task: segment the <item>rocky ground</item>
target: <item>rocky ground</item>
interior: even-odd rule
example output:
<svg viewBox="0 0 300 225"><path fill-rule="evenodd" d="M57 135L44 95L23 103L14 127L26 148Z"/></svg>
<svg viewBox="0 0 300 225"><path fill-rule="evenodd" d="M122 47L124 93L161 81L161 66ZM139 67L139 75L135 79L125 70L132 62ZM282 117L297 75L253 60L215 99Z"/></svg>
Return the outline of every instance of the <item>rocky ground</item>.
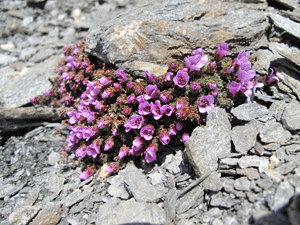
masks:
<svg viewBox="0 0 300 225"><path fill-rule="evenodd" d="M103 180L98 173L83 182L78 179L81 169L76 166L75 154L67 158L59 155L68 130L60 124L60 119L51 108L32 108L28 99L46 91L50 88L49 77L55 76L53 68L62 57L61 52L65 44L72 45L88 34L90 52L104 58L109 56L98 55L94 37L120 24L130 24L135 12L144 8L133 9L139 1L129 0L96 1L70 0L2 0L0 4L0 136L0 224L73 224L211 224L217 225L258 224L300 224L300 74L299 48L300 32L300 10L298 0L258 1L227 1L225 10L235 10L248 19L239 24L231 23L226 29L233 29L235 36L218 36L221 40L213 40L206 36L208 43L205 50L212 50L210 46L226 41L239 52L242 47L250 50L256 61L253 67L261 76L267 74L270 66L276 66L281 81L267 91L255 90L253 100L232 109L235 123L232 127L223 109L216 109L210 113L206 127L195 129L187 145L169 147L163 154L159 155L156 163L143 168L130 164L116 175ZM208 12L187 15L182 21L175 17L187 8L183 8L172 16L159 12L173 23L193 19L193 23L200 23L207 28L216 27L230 19L231 13L220 13L212 20ZM125 62L115 51L117 45L110 37L112 44L105 47L114 57L109 60L117 62L119 67L136 66L136 58L148 59L142 50ZM177 46L183 54L194 49L193 37L184 38L184 46ZM176 38L176 32L166 39L170 45L179 44L171 38ZM143 68L153 69L154 61L149 64L143 64ZM135 30L139 34L146 35L138 26ZM179 3L175 0L168 2L170 7ZM112 20L117 14L133 10ZM148 14L151 25L151 16L160 10ZM177 57L178 52L169 52L172 56ZM156 65L159 71L163 70L162 65ZM216 31L207 30L206 35ZM231 153L223 155L223 150ZM153 53L151 59L158 57ZM156 33L156 29L147 32ZM142 67L135 67L137 72ZM159 38L166 34L161 32ZM125 33L127 38L132 34ZM147 46L154 51L155 47Z"/></svg>

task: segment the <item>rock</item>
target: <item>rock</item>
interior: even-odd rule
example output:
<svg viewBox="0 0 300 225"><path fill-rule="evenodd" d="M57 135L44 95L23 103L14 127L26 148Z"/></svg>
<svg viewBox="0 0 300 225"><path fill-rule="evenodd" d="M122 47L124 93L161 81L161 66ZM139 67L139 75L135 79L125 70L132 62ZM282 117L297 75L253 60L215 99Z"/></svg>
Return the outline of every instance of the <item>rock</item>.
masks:
<svg viewBox="0 0 300 225"><path fill-rule="evenodd" d="M300 102L295 100L292 100L286 107L283 113L281 120L283 127L291 131L300 130Z"/></svg>
<svg viewBox="0 0 300 225"><path fill-rule="evenodd" d="M53 56L43 62L37 64L31 68L23 69L20 73L8 74L2 74L0 77L0 90L1 96L3 103L3 107L9 108L10 107L18 107L30 103L29 99L38 95L42 94L51 88L51 84L48 80L49 77L55 77L54 69L58 62L59 57Z"/></svg>
<svg viewBox="0 0 300 225"><path fill-rule="evenodd" d="M235 148L236 151L243 154L247 154L248 150L250 150L254 146L256 142L256 138L259 131L257 123L250 123L243 126L237 126L232 129L230 133L232 141L233 141Z"/></svg>
<svg viewBox="0 0 300 225"><path fill-rule="evenodd" d="M275 170L281 174L284 175L289 173L294 170L298 165L299 167L300 162L297 160L292 160L294 161L287 162L283 164L282 164L276 168L273 170Z"/></svg>
<svg viewBox="0 0 300 225"><path fill-rule="evenodd" d="M203 182L203 186L204 190L208 190L216 192L220 191L222 189L223 185L219 175L215 170L214 172L212 172L210 176L206 178Z"/></svg>
<svg viewBox="0 0 300 225"><path fill-rule="evenodd" d="M257 103L246 103L232 109L231 112L237 119L245 121L249 121L260 118L269 113L268 109L264 106Z"/></svg>
<svg viewBox="0 0 300 225"><path fill-rule="evenodd" d="M298 194L293 197L292 202L288 208L287 211L289 219L290 219L291 225L296 225L300 224L300 199L299 194Z"/></svg>
<svg viewBox="0 0 300 225"><path fill-rule="evenodd" d="M164 210L160 208L157 204L151 203L137 202L130 200L132 201L124 201L110 202L100 206L98 212L96 221L96 225L124 224L133 223L138 223L161 224L167 224L167 219Z"/></svg>
<svg viewBox="0 0 300 225"><path fill-rule="evenodd" d="M217 170L218 166L218 159L227 154L231 153L231 148L229 130L228 126L224 125L228 119L228 115L223 114L223 116L208 119L207 123L211 125L203 128L198 126L193 132L189 140L186 144L186 151L189 161L193 167L196 174L199 176L204 173L209 171L213 171ZM213 110L221 110L217 108Z"/></svg>
<svg viewBox="0 0 300 225"><path fill-rule="evenodd" d="M294 194L294 189L291 184L287 181L284 181L279 184L278 188L275 193L274 197L274 201L271 207L272 211L276 211L287 205Z"/></svg>
<svg viewBox="0 0 300 225"><path fill-rule="evenodd" d="M278 183L279 182L283 180L284 179L284 175L283 177L278 171L270 169L266 169L264 172L267 176L273 180Z"/></svg>
<svg viewBox="0 0 300 225"><path fill-rule="evenodd" d="M289 225L289 221L288 221L286 216L280 213L273 213L270 211L262 210L258 210L253 213L253 219L255 223L255 224L264 225L271 225L269 224L278 225Z"/></svg>
<svg viewBox="0 0 300 225"><path fill-rule="evenodd" d="M270 108L269 109L269 114L273 116L278 122L280 121L285 108L287 104L285 101L281 100L282 101L277 101L271 104Z"/></svg>
<svg viewBox="0 0 300 225"><path fill-rule="evenodd" d="M293 144L291 145L287 145L285 148L288 153L295 153L300 151L300 144Z"/></svg>
<svg viewBox="0 0 300 225"><path fill-rule="evenodd" d="M58 223L61 219L61 212L62 208L60 205L54 207L50 210L41 210L38 214L30 224L35 225L54 225L58 224Z"/></svg>
<svg viewBox="0 0 300 225"><path fill-rule="evenodd" d="M256 59L256 60L253 65L252 68L254 70L258 73L265 75L267 75L269 74L269 70L271 61L272 61L277 58L276 57L270 50L264 49L259 49L256 54L257 54Z"/></svg>
<svg viewBox="0 0 300 225"><path fill-rule="evenodd" d="M237 168L236 170L237 174L244 175L250 180L259 179L259 177L260 177L258 172L257 169L253 168L247 168L241 169Z"/></svg>
<svg viewBox="0 0 300 225"><path fill-rule="evenodd" d="M291 20L276 14L272 13L271 12L269 16L274 23L275 25L276 26L284 30L291 35L299 39L300 39L300 24L295 22Z"/></svg>
<svg viewBox="0 0 300 225"><path fill-rule="evenodd" d="M291 11L281 11L280 14L285 17L287 17L296 22L300 22L300 9L298 8L294 9L291 13Z"/></svg>
<svg viewBox="0 0 300 225"><path fill-rule="evenodd" d="M8 55L2 54L0 54L0 66L2 67L8 65L13 62L17 61L18 59L16 57Z"/></svg>
<svg viewBox="0 0 300 225"><path fill-rule="evenodd" d="M237 179L234 181L234 188L239 191L239 190L244 191L250 191L250 182L246 177L242 177Z"/></svg>
<svg viewBox="0 0 300 225"><path fill-rule="evenodd" d="M40 210L41 208L38 206L32 206L28 205L26 206L20 207L15 210L14 211L11 215L10 213L9 220L10 224L15 225L19 225L28 224L28 222L34 218Z"/></svg>
<svg viewBox="0 0 300 225"><path fill-rule="evenodd" d="M239 203L239 200L237 199L235 199L225 194L223 194L220 192L217 194L212 196L211 200L210 201L210 205L213 206L219 207L230 208Z"/></svg>
<svg viewBox="0 0 300 225"><path fill-rule="evenodd" d="M176 203L176 209L175 209L177 214L181 214L187 211L191 208L196 208L199 204L203 202L203 197L204 193L203 188L198 185L182 197L178 199L178 200Z"/></svg>
<svg viewBox="0 0 300 225"><path fill-rule="evenodd" d="M292 136L291 133L283 128L282 125L274 120L268 120L261 128L259 132L259 136L261 140L261 142L266 143L275 143L282 144L289 140L290 140L291 136Z"/></svg>
<svg viewBox="0 0 300 225"><path fill-rule="evenodd" d="M75 190L64 199L60 202L67 207L70 207L78 202L79 202L86 198L93 190L93 188L90 188L84 191L79 190L81 189L77 189Z"/></svg>
<svg viewBox="0 0 300 225"><path fill-rule="evenodd" d="M233 3L214 0L188 1L183 2L176 0L168 1L164 1L152 1L149 9L149 3L140 4L129 11L115 18L103 25L94 25L94 29L88 32L86 44L88 52L98 57L103 60L116 64L116 66L126 71L136 75L144 75L144 71L148 71L155 75L162 75L166 73L167 69L167 64L174 59L183 59L186 54L190 54L193 48L203 48L212 53L221 42L229 41L231 53L237 53L244 49L246 45L240 45L238 40L244 39L249 44L245 49L252 49L264 45L266 39L264 35L269 26L265 14L261 11L251 7L245 3ZM99 20L95 22L99 24ZM251 30L247 29L251 26Z"/></svg>
<svg viewBox="0 0 300 225"><path fill-rule="evenodd" d="M276 0L274 1L278 2L288 8L293 11L295 9L298 7L298 2L299 4L298 0Z"/></svg>
<svg viewBox="0 0 300 225"><path fill-rule="evenodd" d="M30 58L29 61L29 62L38 63L43 61L56 53L58 52L51 48L47 49L42 49L37 53Z"/></svg>
<svg viewBox="0 0 300 225"><path fill-rule="evenodd" d="M238 165L242 168L254 167L258 167L260 173L261 173L265 170L268 169L269 160L268 159L264 157L252 156L242 156L238 161Z"/></svg>
<svg viewBox="0 0 300 225"><path fill-rule="evenodd" d="M124 183L124 176L123 176L120 174L112 178L110 182L111 184L108 188L108 193L112 196L117 197L123 199L129 199L130 196L126 189L125 190Z"/></svg>
<svg viewBox="0 0 300 225"><path fill-rule="evenodd" d="M159 192L155 186L151 185L151 184L147 179L143 173L132 164L128 164L125 169L119 172L119 174L123 174L124 178L124 184L126 189L134 198L137 202L155 202L159 200L159 199L163 197L163 194Z"/></svg>

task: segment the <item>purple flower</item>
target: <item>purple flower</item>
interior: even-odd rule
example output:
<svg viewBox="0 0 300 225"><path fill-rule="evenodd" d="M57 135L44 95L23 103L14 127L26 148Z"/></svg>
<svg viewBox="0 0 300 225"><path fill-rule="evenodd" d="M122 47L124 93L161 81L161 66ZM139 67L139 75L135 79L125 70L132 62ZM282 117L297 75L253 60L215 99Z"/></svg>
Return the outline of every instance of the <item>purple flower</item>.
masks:
<svg viewBox="0 0 300 225"><path fill-rule="evenodd" d="M193 50L193 54L196 55L200 55L201 57L203 53L203 49L201 48L197 48L199 49Z"/></svg>
<svg viewBox="0 0 300 225"><path fill-rule="evenodd" d="M77 48L75 48L73 52L73 54L77 55L79 53L79 49Z"/></svg>
<svg viewBox="0 0 300 225"><path fill-rule="evenodd" d="M195 71L193 70L199 71L205 66L208 61L208 59L207 55L201 56L203 55L198 54L197 55L191 56L187 56L185 59L185 66L191 70L189 71Z"/></svg>
<svg viewBox="0 0 300 225"><path fill-rule="evenodd" d="M162 110L167 116L171 116L172 114L175 110L172 106L167 104L168 105L163 105L162 108Z"/></svg>
<svg viewBox="0 0 300 225"><path fill-rule="evenodd" d="M239 69L237 73L237 79L241 81L242 82L247 82L251 80L255 77L257 76L255 71L254 70L250 70L244 71L246 70Z"/></svg>
<svg viewBox="0 0 300 225"><path fill-rule="evenodd" d="M86 171L82 172L79 176L79 179L82 180L87 180L91 175Z"/></svg>
<svg viewBox="0 0 300 225"><path fill-rule="evenodd" d="M241 84L241 88L240 90L245 96L250 97L252 94L252 89L254 85L253 86L253 82L249 81L247 82L242 82Z"/></svg>
<svg viewBox="0 0 300 225"><path fill-rule="evenodd" d="M127 102L130 103L134 103L136 99L135 95L133 93L127 97Z"/></svg>
<svg viewBox="0 0 300 225"><path fill-rule="evenodd" d="M169 131L169 135L177 135L177 132L175 128L175 127L174 123L173 125L170 125Z"/></svg>
<svg viewBox="0 0 300 225"><path fill-rule="evenodd" d="M151 104L149 102L145 101L145 102L139 104L138 113L141 115L147 115L151 113Z"/></svg>
<svg viewBox="0 0 300 225"><path fill-rule="evenodd" d="M155 160L156 158L156 146L154 144L150 144L147 148L145 152L144 151L145 157L145 159L147 163L149 163Z"/></svg>
<svg viewBox="0 0 300 225"><path fill-rule="evenodd" d="M146 101L145 96L146 95L140 95L136 97L136 100L140 103L142 103Z"/></svg>
<svg viewBox="0 0 300 225"><path fill-rule="evenodd" d="M144 139L148 141L152 139L153 137L154 132L155 130L154 126L150 125L147 125L143 127L140 131L140 136L144 138Z"/></svg>
<svg viewBox="0 0 300 225"><path fill-rule="evenodd" d="M145 100L150 100L148 99L154 98L156 97L158 92L158 88L157 85L148 85L146 88L146 93L144 97L145 97Z"/></svg>
<svg viewBox="0 0 300 225"><path fill-rule="evenodd" d="M232 67L226 67L221 71L225 74L229 74L233 71L234 67L235 66L230 66Z"/></svg>
<svg viewBox="0 0 300 225"><path fill-rule="evenodd" d="M170 140L170 137L168 132L163 132L159 134L159 137L162 144L165 145L169 144Z"/></svg>
<svg viewBox="0 0 300 225"><path fill-rule="evenodd" d="M214 83L210 82L209 85L210 89L215 90L217 87L218 86Z"/></svg>
<svg viewBox="0 0 300 225"><path fill-rule="evenodd" d="M128 156L128 154L130 150L126 145L123 145L120 149L118 156L120 158L124 158L127 154Z"/></svg>
<svg viewBox="0 0 300 225"><path fill-rule="evenodd" d="M199 92L200 88L200 87L199 83L196 82L192 82L190 85L190 89L191 87L192 92L196 93Z"/></svg>
<svg viewBox="0 0 300 225"><path fill-rule="evenodd" d="M53 91L51 90L49 90L45 92L45 95L50 96L54 95L53 94Z"/></svg>
<svg viewBox="0 0 300 225"><path fill-rule="evenodd" d="M183 124L180 122L176 122L175 125L176 129L179 131L183 128Z"/></svg>
<svg viewBox="0 0 300 225"><path fill-rule="evenodd" d="M164 81L166 84L171 84L173 81L174 74L172 72L168 72L165 76Z"/></svg>
<svg viewBox="0 0 300 225"><path fill-rule="evenodd" d="M98 101L98 100L94 102L95 108L96 109L100 110L104 108L106 106L102 103L104 103L103 99L102 101Z"/></svg>
<svg viewBox="0 0 300 225"><path fill-rule="evenodd" d="M112 167L111 166L107 166L105 169L105 172L112 173L114 172Z"/></svg>
<svg viewBox="0 0 300 225"><path fill-rule="evenodd" d="M86 149L87 151L86 146L82 146L80 147L75 151L75 155L79 158L83 158L86 154L86 152L87 154Z"/></svg>
<svg viewBox="0 0 300 225"><path fill-rule="evenodd" d="M168 101L168 97L165 93L161 93L160 96L159 96L161 101L165 103Z"/></svg>
<svg viewBox="0 0 300 225"><path fill-rule="evenodd" d="M219 94L219 92L217 91L215 91L212 93L213 97L217 97Z"/></svg>
<svg viewBox="0 0 300 225"><path fill-rule="evenodd" d="M98 80L100 84L106 86L111 84L112 82L112 80L111 79L106 77L103 77Z"/></svg>
<svg viewBox="0 0 300 225"><path fill-rule="evenodd" d="M164 113L159 100L157 100L156 99L155 104L151 102L151 111L153 115L155 120L156 120L160 119L163 115L163 113Z"/></svg>
<svg viewBox="0 0 300 225"><path fill-rule="evenodd" d="M141 149L144 143L143 139L140 137L135 137L135 139L133 141L132 145L132 149L133 151L137 151Z"/></svg>
<svg viewBox="0 0 300 225"><path fill-rule="evenodd" d="M270 84L274 82L278 82L281 80L277 77L279 76L276 76L276 70L271 68L270 67L271 72L267 77L266 81L268 81L266 82Z"/></svg>
<svg viewBox="0 0 300 225"><path fill-rule="evenodd" d="M179 70L174 78L174 81L175 85L176 85L182 88L186 86L188 84L189 80L188 69L186 68L182 68L184 69Z"/></svg>
<svg viewBox="0 0 300 225"><path fill-rule="evenodd" d="M137 114L133 114L129 119L124 125L125 129L125 132L129 132L132 129L141 129L142 125L143 127L144 121L144 120L143 116Z"/></svg>
<svg viewBox="0 0 300 225"><path fill-rule="evenodd" d="M109 137L109 138L105 140L104 152L105 151L109 150L114 146L114 142L112 137Z"/></svg>
<svg viewBox="0 0 300 225"><path fill-rule="evenodd" d="M90 144L92 145L87 146L86 151L86 153L94 158L96 158L99 153L100 155L100 146L99 146L95 143Z"/></svg>
<svg viewBox="0 0 300 225"><path fill-rule="evenodd" d="M185 132L182 136L182 141L185 143L189 140L190 136L186 133Z"/></svg>
<svg viewBox="0 0 300 225"><path fill-rule="evenodd" d="M198 108L200 113L207 113L207 114L215 108L214 103L213 105L214 101L214 97L211 95L207 95L209 96L203 96L201 97L199 102L198 103Z"/></svg>
<svg viewBox="0 0 300 225"><path fill-rule="evenodd" d="M84 68L86 68L88 65L89 64L85 61L81 63L81 67Z"/></svg>
<svg viewBox="0 0 300 225"><path fill-rule="evenodd" d="M236 81L232 81L230 85L229 86L229 92L232 96L236 96L234 95L240 90L242 85L240 84L242 83L237 83Z"/></svg>
<svg viewBox="0 0 300 225"><path fill-rule="evenodd" d="M128 81L128 76L127 75L123 70L119 69L116 71L116 76L117 76L119 81L121 82L125 82Z"/></svg>
<svg viewBox="0 0 300 225"><path fill-rule="evenodd" d="M146 80L148 83L152 83L154 79L152 74L147 71L145 71L145 76Z"/></svg>
<svg viewBox="0 0 300 225"><path fill-rule="evenodd" d="M218 60L224 59L223 58L224 56L229 53L228 48L229 50L229 47L227 43L224 43L220 44L217 48L217 50L215 54L215 58Z"/></svg>
<svg viewBox="0 0 300 225"><path fill-rule="evenodd" d="M247 70L246 71L250 69L252 65L250 61L247 59L250 57L250 53L245 51L244 49L241 53L240 52L236 59L234 59L234 65L238 65L238 68L243 70Z"/></svg>

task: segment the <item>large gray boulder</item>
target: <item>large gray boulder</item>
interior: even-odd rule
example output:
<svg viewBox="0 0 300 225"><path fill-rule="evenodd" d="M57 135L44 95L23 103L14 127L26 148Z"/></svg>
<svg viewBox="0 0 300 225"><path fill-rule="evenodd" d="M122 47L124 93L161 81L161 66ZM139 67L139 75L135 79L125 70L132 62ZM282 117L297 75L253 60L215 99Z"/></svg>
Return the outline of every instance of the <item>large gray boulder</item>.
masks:
<svg viewBox="0 0 300 225"><path fill-rule="evenodd" d="M168 63L173 60L182 60L187 54L191 54L192 50L201 47L207 52L212 53L216 50L217 45L223 42L227 42L230 46L231 53L237 53L244 49L249 50L259 49L258 48L267 44L265 34L269 26L266 13L262 9L267 9L267 3L250 4L248 3L232 2L216 0L189 0L185 1L177 0L157 0L139 4L126 13L120 15L104 24L96 20L97 26L93 25L93 29L88 32L86 40L86 50L101 59L113 63L118 67L126 71L136 75L143 75L146 70L156 75L161 75L166 73Z"/></svg>

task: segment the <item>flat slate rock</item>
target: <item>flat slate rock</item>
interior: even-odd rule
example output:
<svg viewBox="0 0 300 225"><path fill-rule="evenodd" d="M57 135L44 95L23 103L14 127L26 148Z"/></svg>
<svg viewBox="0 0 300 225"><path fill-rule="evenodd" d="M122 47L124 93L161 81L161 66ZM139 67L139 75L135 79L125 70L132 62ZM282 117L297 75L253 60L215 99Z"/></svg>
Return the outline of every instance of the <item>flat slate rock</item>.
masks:
<svg viewBox="0 0 300 225"><path fill-rule="evenodd" d="M259 132L259 136L261 140L261 142L266 143L275 143L282 144L289 140L291 137L292 136L290 132L284 129L281 123L277 122L274 120L268 120L261 128Z"/></svg>
<svg viewBox="0 0 300 225"><path fill-rule="evenodd" d="M136 202L133 200L129 201L112 201L100 206L97 216L96 225L126 224L166 224L167 220L164 210L154 203L150 203Z"/></svg>
<svg viewBox="0 0 300 225"><path fill-rule="evenodd" d="M267 19L267 15L263 11L253 7L246 3L242 3L214 0L203 0L197 1L189 0L185 1L177 0L157 0L139 4L126 13L120 15L102 25L100 21L95 21L98 25L93 29L88 32L86 42L86 50L101 59L113 63L118 67L135 75L144 75L145 70L157 75L162 75L166 73L167 69L167 65L171 60L178 59L182 59L196 48L202 47L208 52L213 53L218 45L223 42L229 41L231 53L237 53L246 48L246 50L252 50L261 46L265 46L266 42L265 33L269 26ZM262 8L267 8L267 4L262 2ZM241 44L240 40L244 40Z"/></svg>
<svg viewBox="0 0 300 225"><path fill-rule="evenodd" d="M249 121L260 118L269 113L269 110L264 106L260 104L256 103L246 103L232 109L231 112L237 119L245 121Z"/></svg>
<svg viewBox="0 0 300 225"><path fill-rule="evenodd" d="M281 121L283 125L283 127L291 131L300 130L300 102L295 100L293 100L289 103L288 103L285 109L281 118Z"/></svg>
<svg viewBox="0 0 300 225"><path fill-rule="evenodd" d="M230 129L227 125L223 125L229 120L227 114L223 115L223 117L214 117L211 121L209 120L206 122L211 126L201 127L197 127L193 132L189 140L186 144L186 151L189 161L193 167L194 170L197 175L200 176L204 173L217 170L218 166L218 159L225 155L229 154L231 151L231 144ZM218 108L213 110L219 110Z"/></svg>

